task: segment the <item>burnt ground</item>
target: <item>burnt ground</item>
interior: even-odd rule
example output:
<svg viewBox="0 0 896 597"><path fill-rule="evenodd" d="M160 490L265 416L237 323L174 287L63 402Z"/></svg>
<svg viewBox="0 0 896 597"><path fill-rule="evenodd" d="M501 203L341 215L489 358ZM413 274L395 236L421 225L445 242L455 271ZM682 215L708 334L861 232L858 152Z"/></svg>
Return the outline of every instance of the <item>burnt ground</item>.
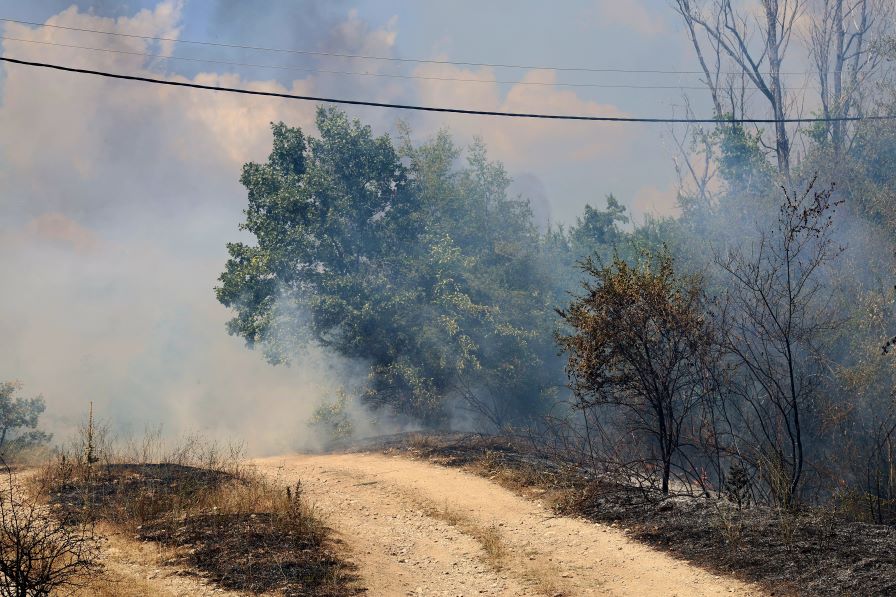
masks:
<svg viewBox="0 0 896 597"><path fill-rule="evenodd" d="M44 472L48 479L43 481L50 495L51 504L58 506L66 519L82 517L87 514L107 522L140 524L172 511L178 507L192 502L203 492L212 491L235 479L230 473L179 464L114 464L98 465L93 468L91 482L86 482L73 467L67 467L64 462Z"/></svg>
<svg viewBox="0 0 896 597"><path fill-rule="evenodd" d="M288 597L304 595L339 597L358 594L360 590L351 586L356 579L352 567L337 556L336 544L328 539L296 533L285 532L277 515L269 513L242 514L206 514L190 516L182 520L162 519L140 527L139 537L176 548L177 557L170 563L185 566L200 572L203 577L227 589L255 594L276 591Z"/></svg>
<svg viewBox="0 0 896 597"><path fill-rule="evenodd" d="M361 450L403 454L466 469L527 494L540 496L552 503L557 513L582 517L624 529L632 537L702 567L758 583L775 595L883 596L896 594L896 529L888 526L852 522L824 509L805 509L794 514L757 506L740 508L724 500L683 496L670 497L607 483L572 464L541 457L521 444L497 438L453 433L432 435L402 434L341 447L344 451Z"/></svg>
<svg viewBox="0 0 896 597"><path fill-rule="evenodd" d="M224 588L252 594L276 591L288 597L303 595L339 597L360 593L353 566L340 557L339 542L328 537L328 529L304 510L257 511L257 504L246 503L243 511L222 512L202 506L201 495L218 490L225 490L228 484L247 484L255 482L226 472L176 464L113 464L96 466L89 484L64 468L49 472L50 479L44 482L53 504L64 519L73 520L87 516L133 530L137 539L155 542L174 549L174 558L168 562Z"/></svg>

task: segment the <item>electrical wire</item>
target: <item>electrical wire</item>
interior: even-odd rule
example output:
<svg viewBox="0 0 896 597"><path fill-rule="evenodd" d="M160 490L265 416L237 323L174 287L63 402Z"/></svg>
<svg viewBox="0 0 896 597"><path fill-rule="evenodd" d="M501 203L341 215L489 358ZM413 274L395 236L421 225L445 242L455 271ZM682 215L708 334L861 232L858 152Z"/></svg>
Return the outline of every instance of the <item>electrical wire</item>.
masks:
<svg viewBox="0 0 896 597"><path fill-rule="evenodd" d="M589 67L570 67L488 62L456 61L395 57L281 48L231 43L204 41L108 31L4 18L0 18L0 22L5 22L36 27L51 28L63 30L129 38L160 42L167 42L223 48L338 58L406 63L501 68L535 70L550 70L564 72L617 73L644 74L703 75L703 71L693 70L655 69L639 69L608 67L601 68ZM781 72L780 75L807 76L807 72ZM740 75L742 71L719 73Z"/></svg>
<svg viewBox="0 0 896 597"><path fill-rule="evenodd" d="M324 103L397 109L439 113L533 119L629 123L670 123L719 124L724 123L747 124L802 123L867 121L885 121L896 120L896 115L856 116L849 117L813 118L760 119L748 118L717 119L695 118L671 118L577 115L493 111L368 101L303 95L229 87L206 85L183 81L176 81L71 67L54 64L21 60L0 55L0 61L7 63L122 80L231 93Z"/></svg>
<svg viewBox="0 0 896 597"><path fill-rule="evenodd" d="M376 73L356 71L344 71L310 68L293 65L277 65L241 62L190 57L172 56L109 48L101 48L4 36L0 36L0 40L10 41L73 49L77 49L142 57L166 60L173 60L234 66L298 71L314 74L323 74L393 78L411 80L424 80L446 82L501 84L587 88L703 90L706 86L682 85L643 85L621 84L577 83L482 79L431 76L427 75L407 75L388 73Z"/></svg>

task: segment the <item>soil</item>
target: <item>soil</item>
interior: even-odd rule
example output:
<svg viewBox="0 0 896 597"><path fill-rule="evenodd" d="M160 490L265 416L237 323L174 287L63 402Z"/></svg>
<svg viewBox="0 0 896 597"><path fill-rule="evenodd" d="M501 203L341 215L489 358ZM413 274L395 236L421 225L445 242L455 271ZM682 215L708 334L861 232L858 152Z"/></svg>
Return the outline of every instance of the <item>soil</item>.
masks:
<svg viewBox="0 0 896 597"><path fill-rule="evenodd" d="M260 470L288 485L300 479L306 494L348 549L348 556L357 566L357 573L371 595L654 595L658 596L761 595L761 590L746 583L702 570L637 542L620 529L556 515L550 508L473 474L420 460L367 453L311 456L285 456L254 461Z"/></svg>
<svg viewBox="0 0 896 597"><path fill-rule="evenodd" d="M858 522L835 510L812 507L789 513L762 506L740 507L726 500L681 496L670 497L609 483L578 465L534 453L526 445L494 437L452 433L435 435L404 434L372 440L364 446L344 446L344 450L366 448L423 459L481 474L522 494L541 498L557 513L611 525L638 540L707 569L758 583L771 595L839 596L844 595L882 596L896 595L896 527Z"/></svg>

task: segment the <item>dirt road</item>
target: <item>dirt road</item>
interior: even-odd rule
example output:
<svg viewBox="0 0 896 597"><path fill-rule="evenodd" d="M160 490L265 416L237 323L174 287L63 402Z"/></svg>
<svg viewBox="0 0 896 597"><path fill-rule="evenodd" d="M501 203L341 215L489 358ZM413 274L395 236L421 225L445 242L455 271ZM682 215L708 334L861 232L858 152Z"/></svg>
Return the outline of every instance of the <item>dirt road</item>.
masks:
<svg viewBox="0 0 896 597"><path fill-rule="evenodd" d="M261 470L287 484L301 479L306 494L346 544L370 596L433 595L646 595L657 596L760 595L760 591L736 580L719 577L629 540L621 531L575 519L556 517L545 506L521 497L485 479L460 471L410 459L372 454L275 457L256 461Z"/></svg>

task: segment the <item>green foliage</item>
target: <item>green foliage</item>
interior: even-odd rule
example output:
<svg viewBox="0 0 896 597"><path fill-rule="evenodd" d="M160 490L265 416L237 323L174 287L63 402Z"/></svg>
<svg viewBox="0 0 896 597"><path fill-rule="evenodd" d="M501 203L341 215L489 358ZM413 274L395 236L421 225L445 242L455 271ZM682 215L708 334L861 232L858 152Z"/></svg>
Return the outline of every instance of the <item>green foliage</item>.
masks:
<svg viewBox="0 0 896 597"><path fill-rule="evenodd" d="M623 233L617 224L627 224L629 220L625 206L621 205L613 194L606 196L607 206L603 211L592 208L590 204L586 204L583 215L577 218L576 225L570 230L569 235L574 251L579 257L585 257L603 251L619 243L623 237Z"/></svg>
<svg viewBox="0 0 896 597"><path fill-rule="evenodd" d="M719 148L718 163L720 173L728 186L739 194L756 195L768 190L774 175L774 170L763 151L760 132L750 133L740 124L725 124L717 127L713 135Z"/></svg>
<svg viewBox="0 0 896 597"><path fill-rule="evenodd" d="M891 234L896 232L896 210L894 204L896 193L896 125L888 122L876 122L872 124L862 124L858 130L848 155L844 156L836 169L845 174L838 183L838 187L858 213L874 224L882 227ZM896 99L885 109L890 114L896 107Z"/></svg>
<svg viewBox="0 0 896 597"><path fill-rule="evenodd" d="M44 445L50 441L51 436L37 429L40 415L45 411L45 403L41 396L30 398L16 397L16 393L21 389L21 384L14 382L0 383L0 453L5 457L19 453L24 450Z"/></svg>
<svg viewBox="0 0 896 597"><path fill-rule="evenodd" d="M405 134L398 147L387 136L375 137L370 128L334 109L320 109L316 120L320 138L307 137L298 129L274 124L274 149L266 164L246 164L241 180L248 191L249 204L243 228L255 236L257 244L231 243L229 260L216 290L219 301L236 312L227 329L263 349L271 363L288 363L296 358L305 342L316 342L342 356L369 363L369 378L364 400L435 426L447 420L446 398L456 399L496 426L511 424L540 409L543 391L557 384L559 369L545 364L557 358L552 343L553 273L544 267L542 239L535 228L527 202L507 197L509 178L501 165L488 160L485 147L477 141L466 154L466 164L460 165L461 152L445 132L416 148Z"/></svg>
<svg viewBox="0 0 896 597"><path fill-rule="evenodd" d="M348 411L349 398L344 390L339 390L335 399L331 402L324 402L316 408L309 422L310 426L322 430L330 440L340 440L350 438L354 432L354 426Z"/></svg>

